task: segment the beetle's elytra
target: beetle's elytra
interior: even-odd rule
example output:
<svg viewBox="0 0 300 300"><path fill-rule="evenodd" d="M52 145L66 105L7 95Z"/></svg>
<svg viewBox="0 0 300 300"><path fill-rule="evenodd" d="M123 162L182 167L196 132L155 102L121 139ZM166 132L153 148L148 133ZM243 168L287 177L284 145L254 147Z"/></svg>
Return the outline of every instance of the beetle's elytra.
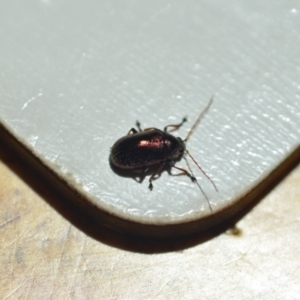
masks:
<svg viewBox="0 0 300 300"><path fill-rule="evenodd" d="M182 126L188 119L184 118L181 123L165 126L163 131L153 127L142 130L138 121L136 123L138 130L131 128L127 135L117 140L111 149L110 157L110 161L112 165L120 169L135 171L142 171L152 166L157 165L157 169L155 169L149 180L149 190L153 189L153 181L156 175L160 173L164 167L168 165L181 171L185 175L191 178L194 183L197 179L183 168L175 166L176 162L181 160L184 155L188 154L194 162L203 173L211 182L216 190L217 189L214 183L206 173L202 169L191 155L186 148L186 142L200 121L205 112L208 110L212 102L212 98L211 98L206 108L201 113L188 133L186 138L183 140L179 137L174 136L169 132L176 130Z"/></svg>

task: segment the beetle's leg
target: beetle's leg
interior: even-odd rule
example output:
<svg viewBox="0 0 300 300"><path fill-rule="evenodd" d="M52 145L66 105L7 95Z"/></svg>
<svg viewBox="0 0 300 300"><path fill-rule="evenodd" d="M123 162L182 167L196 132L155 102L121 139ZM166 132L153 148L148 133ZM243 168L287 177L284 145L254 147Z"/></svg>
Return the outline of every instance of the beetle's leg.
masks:
<svg viewBox="0 0 300 300"><path fill-rule="evenodd" d="M164 128L164 132L171 132L176 130L180 128L187 120L187 119L188 118L184 117L181 123L177 124L173 124L165 126ZM169 126L170 127L174 128L168 131Z"/></svg>
<svg viewBox="0 0 300 300"><path fill-rule="evenodd" d="M152 181L153 181L155 176L160 173L163 168L165 164L163 162L159 167L151 176L149 180L149 184L148 188L151 190L153 189L153 186Z"/></svg>
<svg viewBox="0 0 300 300"><path fill-rule="evenodd" d="M138 121L136 121L136 125L138 128L139 132L142 132L143 130L141 128L140 122Z"/></svg>
<svg viewBox="0 0 300 300"><path fill-rule="evenodd" d="M181 171L182 173L180 174L188 176L192 181L192 182L196 182L197 181L195 177L192 175L186 170L182 168L178 167L174 165L172 165L172 167L177 169Z"/></svg>
<svg viewBox="0 0 300 300"><path fill-rule="evenodd" d="M146 128L143 130L141 129L140 122L138 121L136 121L136 125L138 128L138 132L135 128L131 128L128 133L127 135L129 135L131 133L135 134L135 133L139 132L148 131L156 129L157 128L152 127L150 128Z"/></svg>
<svg viewBox="0 0 300 300"><path fill-rule="evenodd" d="M144 168L132 170L132 172L137 174L137 176L133 178L137 181L137 182L142 183L146 175L146 173L148 169L147 167L142 167ZM139 179L138 181L136 177L140 178Z"/></svg>
<svg viewBox="0 0 300 300"><path fill-rule="evenodd" d="M138 132L135 128L131 128L127 134L128 135L132 134L130 133L134 134Z"/></svg>
<svg viewBox="0 0 300 300"><path fill-rule="evenodd" d="M143 131L140 125L140 122L138 121L136 121L136 125L138 128L139 132L148 131L156 129L155 127L145 128Z"/></svg>
<svg viewBox="0 0 300 300"><path fill-rule="evenodd" d="M145 128L143 131L140 126L140 122L138 120L136 123L137 128L138 126L139 132L148 131L156 129L157 128L152 127L148 128Z"/></svg>
<svg viewBox="0 0 300 300"><path fill-rule="evenodd" d="M127 134L128 135L130 135L131 133L134 134L138 132L143 132L142 131L142 130L140 126L140 122L138 121L136 121L136 126L138 127L138 131L134 128L131 128Z"/></svg>

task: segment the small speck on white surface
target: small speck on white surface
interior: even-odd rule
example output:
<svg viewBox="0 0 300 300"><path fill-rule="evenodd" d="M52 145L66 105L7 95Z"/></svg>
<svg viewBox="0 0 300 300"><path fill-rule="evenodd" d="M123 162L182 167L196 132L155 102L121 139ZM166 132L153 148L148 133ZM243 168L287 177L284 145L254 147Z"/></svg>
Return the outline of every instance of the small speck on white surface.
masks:
<svg viewBox="0 0 300 300"><path fill-rule="evenodd" d="M178 131L178 136L184 137L213 94L215 101L188 142L187 148L218 187L218 193L191 161L191 167L213 210L217 211L229 205L261 181L300 144L300 103L299 68L300 24L298 4L288 2L232 1L225 6L221 1L184 2L137 2L123 3L112 1L106 3L90 1L66 1L62 2L44 1L27 3L4 0L0 14L1 64L0 119L2 124L37 156L62 176L73 179L78 189L98 206L123 217L148 223L169 223L199 218L210 213L209 205L201 190L186 177L169 176L165 171L154 183L154 191L148 191L148 177L141 185L131 178L120 177L111 171L108 160L110 148L117 139L126 134L138 118L143 127L163 127L188 115L189 122ZM186 168L186 162L182 161L177 165Z"/></svg>

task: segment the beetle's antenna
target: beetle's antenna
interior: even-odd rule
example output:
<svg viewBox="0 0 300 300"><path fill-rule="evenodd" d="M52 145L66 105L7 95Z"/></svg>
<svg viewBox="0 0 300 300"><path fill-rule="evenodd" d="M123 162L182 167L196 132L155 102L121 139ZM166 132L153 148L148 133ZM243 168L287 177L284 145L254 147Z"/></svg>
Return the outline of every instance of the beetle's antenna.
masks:
<svg viewBox="0 0 300 300"><path fill-rule="evenodd" d="M207 196L200 185L198 181L197 180L195 181L202 193L206 199L211 212L213 211L211 205ZM188 168L190 171L190 172L193 176L195 178L192 171L189 163L187 159L186 158L185 156L184 158L187 164Z"/></svg>
<svg viewBox="0 0 300 300"><path fill-rule="evenodd" d="M210 99L210 100L208 104L205 109L201 112L194 124L188 133L185 139L184 140L185 144L186 143L196 127L199 123L205 113L207 112L213 101L214 96L213 95Z"/></svg>
<svg viewBox="0 0 300 300"><path fill-rule="evenodd" d="M193 161L198 167L200 170L207 178L212 184L217 192L218 192L218 190L214 182L213 181L205 172L200 166L197 162L189 152L188 150L185 150L186 152L190 157Z"/></svg>

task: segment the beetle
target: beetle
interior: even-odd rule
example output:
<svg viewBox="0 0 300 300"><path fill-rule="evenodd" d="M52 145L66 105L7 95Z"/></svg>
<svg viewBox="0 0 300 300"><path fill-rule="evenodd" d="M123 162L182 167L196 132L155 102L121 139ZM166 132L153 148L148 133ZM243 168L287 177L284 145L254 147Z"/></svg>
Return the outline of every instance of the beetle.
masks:
<svg viewBox="0 0 300 300"><path fill-rule="evenodd" d="M157 169L152 174L149 180L149 185L148 187L151 191L154 187L152 182L158 174L162 171L165 166L170 166L181 171L181 174L188 176L193 182L196 182L196 178L186 170L180 167L175 166L175 162L180 161L185 154L189 156L205 176L210 180L216 191L218 191L216 185L208 175L204 171L192 156L186 148L186 143L203 116L212 104L213 96L204 110L200 114L184 140L179 137L173 136L170 132L179 129L187 120L187 118L183 118L182 122L178 124L166 125L163 130L152 127L142 130L139 121L135 122L138 130L131 128L127 135L117 140L111 148L110 157L110 161L113 166L122 170L137 172L145 171L150 167L157 165Z"/></svg>

